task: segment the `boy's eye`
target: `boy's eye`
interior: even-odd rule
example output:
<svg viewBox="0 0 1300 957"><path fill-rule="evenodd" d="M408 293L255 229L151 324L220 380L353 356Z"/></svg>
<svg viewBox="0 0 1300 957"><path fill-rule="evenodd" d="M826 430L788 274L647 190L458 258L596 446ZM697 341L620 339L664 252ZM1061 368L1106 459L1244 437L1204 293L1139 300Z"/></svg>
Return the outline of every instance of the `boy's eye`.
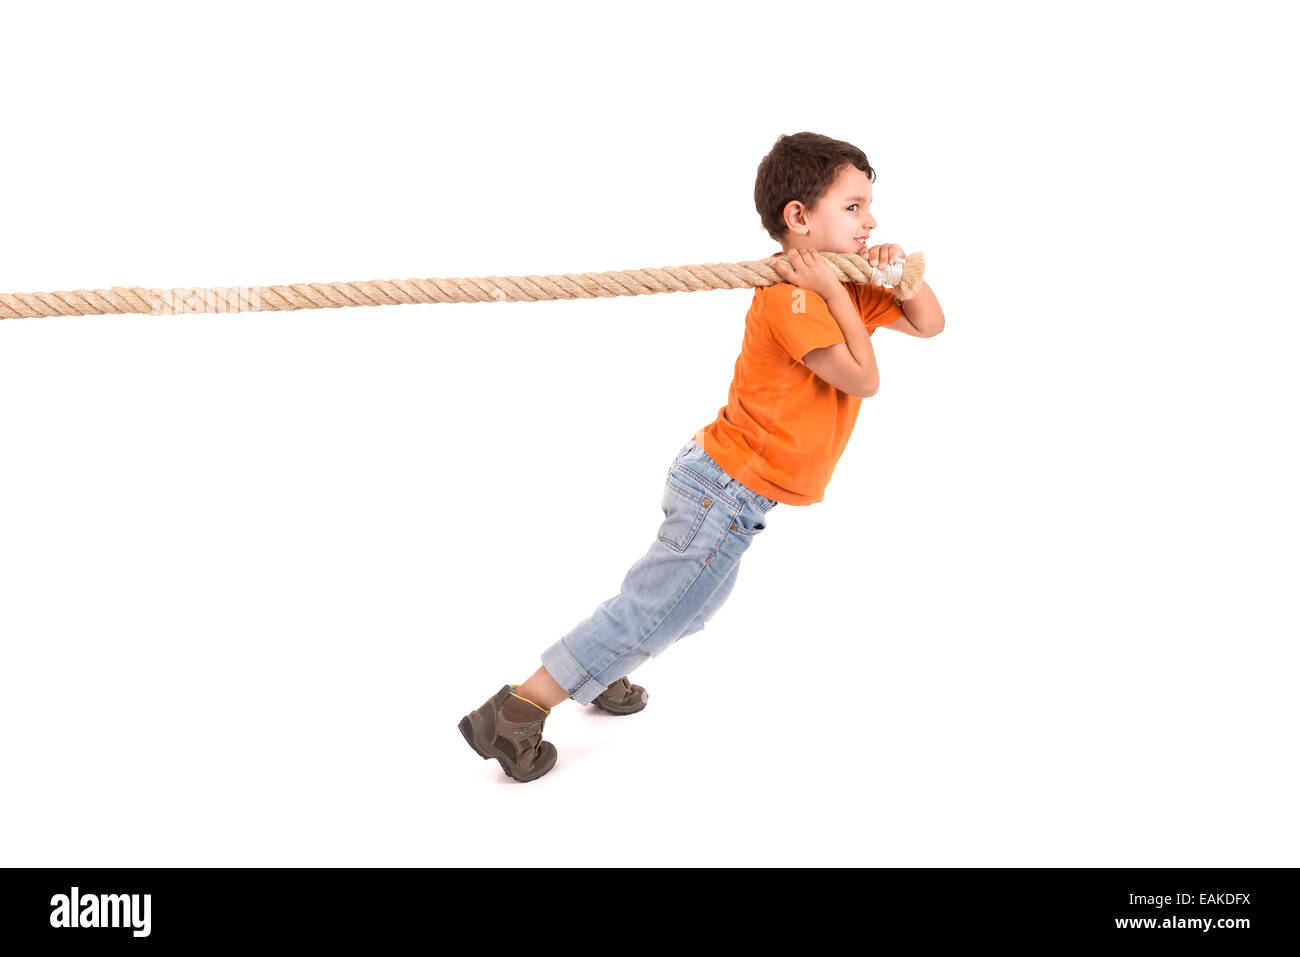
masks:
<svg viewBox="0 0 1300 957"><path fill-rule="evenodd" d="M848 209L852 210L857 208L858 204L850 204L852 205Z"/></svg>

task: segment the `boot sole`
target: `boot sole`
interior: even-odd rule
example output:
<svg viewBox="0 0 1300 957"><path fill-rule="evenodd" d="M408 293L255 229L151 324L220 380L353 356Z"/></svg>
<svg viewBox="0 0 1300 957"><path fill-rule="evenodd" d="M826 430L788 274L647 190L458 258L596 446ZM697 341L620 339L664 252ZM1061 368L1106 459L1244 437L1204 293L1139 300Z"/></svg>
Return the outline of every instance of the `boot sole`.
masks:
<svg viewBox="0 0 1300 957"><path fill-rule="evenodd" d="M496 759L507 776L513 780L523 783L528 783L542 776L546 773L528 778L516 776L511 770L504 758L498 755L486 753L481 749L474 739L473 726L467 714L458 724L458 728L469 745L479 756L486 760Z"/></svg>
<svg viewBox="0 0 1300 957"><path fill-rule="evenodd" d="M592 700L592 704L608 713L616 715L626 715L636 713L644 709L647 705L643 704L637 708L629 710L615 709L596 700Z"/></svg>
<svg viewBox="0 0 1300 957"><path fill-rule="evenodd" d="M598 696L591 703L602 710L615 715L624 715L637 713L645 709L648 704L648 695L647 700L643 701L639 707L631 709L617 709L602 702Z"/></svg>

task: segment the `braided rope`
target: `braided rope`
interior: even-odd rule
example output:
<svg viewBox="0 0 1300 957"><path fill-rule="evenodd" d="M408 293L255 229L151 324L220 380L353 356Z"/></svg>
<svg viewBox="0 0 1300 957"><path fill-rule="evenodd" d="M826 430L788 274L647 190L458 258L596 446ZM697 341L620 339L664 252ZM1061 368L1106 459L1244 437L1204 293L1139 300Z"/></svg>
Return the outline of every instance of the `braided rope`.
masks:
<svg viewBox="0 0 1300 957"><path fill-rule="evenodd" d="M300 284L280 286L156 289L117 286L111 289L5 294L0 292L0 319L139 313L152 315L270 311L422 303L534 301L606 297L758 287L784 282L766 259L736 263L717 263L594 273L464 278L441 278ZM923 281L924 254L916 251L886 270L873 267L861 255L822 251L840 281L892 286L899 302L909 300Z"/></svg>

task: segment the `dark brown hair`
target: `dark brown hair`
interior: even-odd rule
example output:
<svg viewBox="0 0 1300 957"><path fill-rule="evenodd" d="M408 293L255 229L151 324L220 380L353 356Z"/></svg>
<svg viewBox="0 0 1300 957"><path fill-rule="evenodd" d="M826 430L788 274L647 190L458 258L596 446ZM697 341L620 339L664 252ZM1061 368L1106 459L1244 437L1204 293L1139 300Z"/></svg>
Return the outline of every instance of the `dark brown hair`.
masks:
<svg viewBox="0 0 1300 957"><path fill-rule="evenodd" d="M807 131L780 136L759 165L754 190L755 204L763 227L774 240L782 242L787 231L784 221L784 211L787 203L798 200L811 209L821 199L842 169L849 164L866 173L874 184L875 174L864 152L849 143Z"/></svg>

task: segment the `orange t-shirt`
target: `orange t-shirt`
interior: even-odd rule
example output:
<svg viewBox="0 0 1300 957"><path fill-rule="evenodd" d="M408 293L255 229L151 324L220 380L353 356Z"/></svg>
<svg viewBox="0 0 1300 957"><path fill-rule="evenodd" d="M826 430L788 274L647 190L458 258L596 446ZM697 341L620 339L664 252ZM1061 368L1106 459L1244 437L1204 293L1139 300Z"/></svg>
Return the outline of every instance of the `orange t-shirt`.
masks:
<svg viewBox="0 0 1300 957"><path fill-rule="evenodd" d="M854 427L862 399L840 391L804 366L802 358L808 351L846 341L822 296L804 289L801 312L793 311L799 303L791 283L756 288L746 319L741 350L735 364L727 405L721 408L716 419L693 436L702 449L734 478L761 495L792 506L821 503L829 479ZM904 315L891 291L879 286L845 282L845 286L869 332Z"/></svg>

